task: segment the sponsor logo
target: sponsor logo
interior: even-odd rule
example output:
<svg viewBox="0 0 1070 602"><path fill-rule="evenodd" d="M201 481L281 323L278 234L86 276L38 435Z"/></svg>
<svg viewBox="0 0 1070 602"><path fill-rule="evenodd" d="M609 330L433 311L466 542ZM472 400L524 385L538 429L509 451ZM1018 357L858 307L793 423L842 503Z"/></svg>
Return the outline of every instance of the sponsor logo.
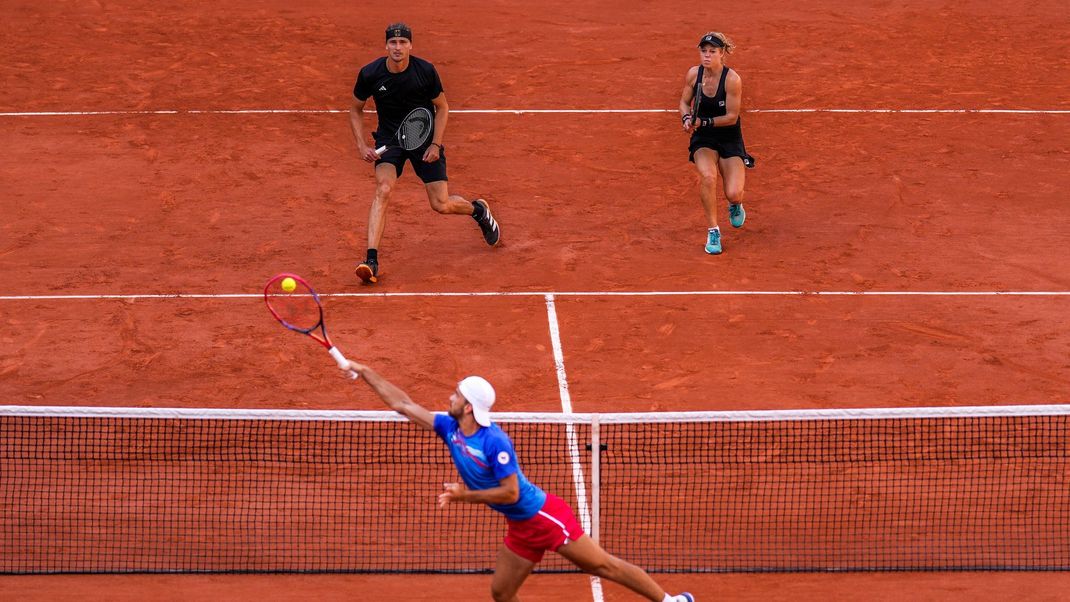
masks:
<svg viewBox="0 0 1070 602"><path fill-rule="evenodd" d="M497 456L497 460L500 464L505 465L509 463L510 459L510 455L505 451L501 451Z"/></svg>
<svg viewBox="0 0 1070 602"><path fill-rule="evenodd" d="M379 91L385 91L387 90L385 86L386 85L381 85L379 89Z"/></svg>

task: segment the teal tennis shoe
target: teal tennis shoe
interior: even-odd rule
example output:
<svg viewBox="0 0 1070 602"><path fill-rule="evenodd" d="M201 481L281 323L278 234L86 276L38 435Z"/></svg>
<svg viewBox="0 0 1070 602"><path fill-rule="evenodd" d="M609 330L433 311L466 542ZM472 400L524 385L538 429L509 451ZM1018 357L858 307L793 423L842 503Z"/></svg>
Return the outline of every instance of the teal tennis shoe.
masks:
<svg viewBox="0 0 1070 602"><path fill-rule="evenodd" d="M718 228L713 228L708 230L707 242L705 246L705 252L709 254L722 254L721 234Z"/></svg>
<svg viewBox="0 0 1070 602"><path fill-rule="evenodd" d="M736 203L729 203L729 216L731 225L735 228L739 228L743 226L746 218L746 213L743 207L742 203L734 204Z"/></svg>

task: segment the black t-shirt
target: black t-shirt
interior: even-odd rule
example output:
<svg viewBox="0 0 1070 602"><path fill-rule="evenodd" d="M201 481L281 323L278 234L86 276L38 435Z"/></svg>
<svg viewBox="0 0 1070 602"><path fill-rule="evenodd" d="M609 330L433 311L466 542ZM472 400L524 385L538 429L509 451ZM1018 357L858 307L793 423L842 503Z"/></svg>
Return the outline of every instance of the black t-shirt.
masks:
<svg viewBox="0 0 1070 602"><path fill-rule="evenodd" d="M436 69L430 62L410 55L408 67L400 73L391 73L387 68L387 57L382 57L363 67L359 72L354 89L354 96L362 102L374 97L378 120L378 125L374 136L378 144L384 143L393 137L405 116L412 110L418 107L424 107L435 113L431 100L439 96L443 91L442 83Z"/></svg>

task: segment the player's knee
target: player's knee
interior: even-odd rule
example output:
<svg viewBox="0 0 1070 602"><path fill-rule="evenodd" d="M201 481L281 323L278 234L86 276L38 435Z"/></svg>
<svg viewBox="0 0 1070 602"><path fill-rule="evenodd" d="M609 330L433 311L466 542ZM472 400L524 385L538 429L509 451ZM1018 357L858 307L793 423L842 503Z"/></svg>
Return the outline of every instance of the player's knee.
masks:
<svg viewBox="0 0 1070 602"><path fill-rule="evenodd" d="M515 591L507 587L496 584L492 584L491 589L492 599L496 602L512 602L515 596Z"/></svg>
<svg viewBox="0 0 1070 602"><path fill-rule="evenodd" d="M702 186L716 186L717 177L715 173L710 173L704 172L700 174L700 182Z"/></svg>
<svg viewBox="0 0 1070 602"><path fill-rule="evenodd" d="M598 577L614 580L621 574L621 562L616 558L608 555L602 561L587 568L587 572Z"/></svg>
<svg viewBox="0 0 1070 602"><path fill-rule="evenodd" d="M389 198L392 192L393 188L393 183L379 183L376 188L376 196L380 199L385 200Z"/></svg>
<svg viewBox="0 0 1070 602"><path fill-rule="evenodd" d="M450 206L446 199L441 199L434 197L429 199L431 208L435 211L442 214L449 213Z"/></svg>

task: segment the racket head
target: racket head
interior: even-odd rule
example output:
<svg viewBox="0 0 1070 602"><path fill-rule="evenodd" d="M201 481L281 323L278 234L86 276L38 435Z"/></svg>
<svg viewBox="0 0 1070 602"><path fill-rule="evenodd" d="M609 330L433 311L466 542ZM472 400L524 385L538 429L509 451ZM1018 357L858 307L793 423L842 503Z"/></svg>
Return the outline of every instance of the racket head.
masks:
<svg viewBox="0 0 1070 602"><path fill-rule="evenodd" d="M318 296L306 280L295 274L289 273L280 273L269 280L264 289L264 300L271 314L286 328L321 339L313 331L319 327L324 333L322 343L329 344L325 339L325 332L322 328L323 320L323 310ZM295 287L292 291L287 291L282 288L282 282L289 278L293 280Z"/></svg>
<svg viewBox="0 0 1070 602"><path fill-rule="evenodd" d="M398 130L397 135L398 144L406 150L412 151L422 147L429 139L433 129L433 118L430 111L424 107L418 107L410 112L403 120Z"/></svg>

